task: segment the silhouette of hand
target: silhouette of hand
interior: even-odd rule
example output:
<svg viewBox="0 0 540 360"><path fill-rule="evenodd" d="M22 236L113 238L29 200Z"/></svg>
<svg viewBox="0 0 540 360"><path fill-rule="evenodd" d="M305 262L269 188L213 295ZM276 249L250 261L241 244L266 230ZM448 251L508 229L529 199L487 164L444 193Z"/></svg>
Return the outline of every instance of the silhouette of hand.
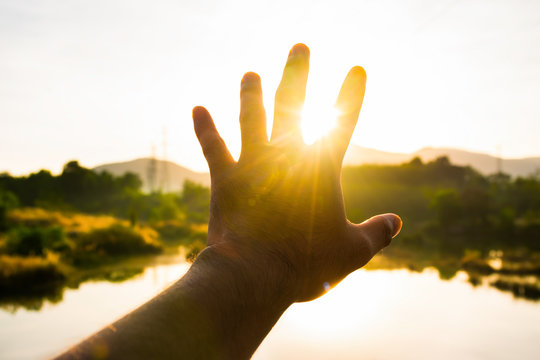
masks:
<svg viewBox="0 0 540 360"><path fill-rule="evenodd" d="M270 141L267 136L260 77L254 73L246 73L242 79L240 95L241 101L240 118L242 149L238 162L234 161L218 132L208 111L201 106L193 109L194 127L211 172L211 198L208 247L203 254L208 257L215 253L232 261L242 262L247 274L252 271L264 282L263 286L275 285L273 290L285 294L290 302L311 300L319 296L350 273L366 264L376 253L389 244L402 226L398 216L391 214L379 215L359 224L352 224L346 218L340 182L341 165L360 112L365 90L366 74L362 67L353 67L344 81L336 103L339 114L336 127L326 136L309 146L302 141L300 115L304 100L309 66L309 50L304 44L297 44L290 51L279 88L276 93L273 128Z"/></svg>
<svg viewBox="0 0 540 360"><path fill-rule="evenodd" d="M304 44L297 44L292 48L276 95L273 127L270 142L267 138L260 77L252 72L242 78L240 119L243 151L236 163L218 133L210 115L202 106L193 109L195 131L209 165L212 183L208 243L189 270L180 280L150 301L61 355L58 359L93 358L98 352L111 359L124 358L136 359L185 357L191 359L249 359L285 310L294 302L311 300L319 296L346 276L366 263L398 233L401 227L401 220L394 214L379 215L357 225L346 219L340 183L341 164L356 123L364 96L366 76L361 66L352 68L345 80L335 105L340 113L336 128L324 138L308 146L303 143L300 128L300 113L304 101L309 63L309 50Z"/></svg>

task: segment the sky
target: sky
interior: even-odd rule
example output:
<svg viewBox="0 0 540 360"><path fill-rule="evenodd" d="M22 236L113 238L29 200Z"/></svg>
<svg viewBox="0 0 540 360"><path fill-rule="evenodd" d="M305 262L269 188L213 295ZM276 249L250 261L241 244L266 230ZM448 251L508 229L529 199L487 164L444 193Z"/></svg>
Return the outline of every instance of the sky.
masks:
<svg viewBox="0 0 540 360"><path fill-rule="evenodd" d="M260 73L269 121L272 117L273 98L290 46L302 41L311 48L311 65L304 119L306 132L333 123L320 115L329 114L346 73L354 65L364 66L368 77L364 104L352 142L358 145L394 152L411 152L427 146L454 147L511 157L540 156L540 0L358 0L310 1L128 0L0 0L0 170L19 175L46 168L58 173L66 162L75 158L86 167L152 155L168 159L198 171L208 170L193 131L191 109L196 105L207 106L233 155L239 155L240 145L238 118L240 77L247 71Z"/></svg>

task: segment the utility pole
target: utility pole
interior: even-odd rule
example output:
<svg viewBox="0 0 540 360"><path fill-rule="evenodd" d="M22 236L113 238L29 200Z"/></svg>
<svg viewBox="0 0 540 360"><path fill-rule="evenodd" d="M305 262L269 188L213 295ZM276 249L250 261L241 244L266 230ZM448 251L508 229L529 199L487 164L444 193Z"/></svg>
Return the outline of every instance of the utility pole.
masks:
<svg viewBox="0 0 540 360"><path fill-rule="evenodd" d="M164 192L164 193L169 191L169 166L167 156L167 132L166 127L163 127L163 144L162 142L163 149L163 153L162 168L160 190Z"/></svg>
<svg viewBox="0 0 540 360"><path fill-rule="evenodd" d="M150 159L149 160L147 171L147 179L148 189L150 193L152 193L156 190L155 185L156 187L157 169L156 150L155 145L152 145L152 154Z"/></svg>

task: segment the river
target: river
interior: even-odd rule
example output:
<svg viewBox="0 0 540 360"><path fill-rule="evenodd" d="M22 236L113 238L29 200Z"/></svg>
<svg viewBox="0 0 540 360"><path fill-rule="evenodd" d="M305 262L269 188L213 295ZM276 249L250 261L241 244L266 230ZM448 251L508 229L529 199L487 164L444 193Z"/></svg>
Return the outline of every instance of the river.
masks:
<svg viewBox="0 0 540 360"><path fill-rule="evenodd" d="M278 359L540 359L540 303L523 299L516 299L512 295L487 286L473 286L468 282L466 273L460 272L451 280L440 280L436 269L427 269L420 273L403 270L357 270L326 295L312 302L295 304L288 309L254 355L255 360ZM39 359L51 357L86 337L154 296L186 272L190 265L179 259L147 266L143 273L123 282L92 281L81 284L78 289L65 289L62 301L54 304L47 301L38 312L21 308L11 311L0 309L0 359Z"/></svg>

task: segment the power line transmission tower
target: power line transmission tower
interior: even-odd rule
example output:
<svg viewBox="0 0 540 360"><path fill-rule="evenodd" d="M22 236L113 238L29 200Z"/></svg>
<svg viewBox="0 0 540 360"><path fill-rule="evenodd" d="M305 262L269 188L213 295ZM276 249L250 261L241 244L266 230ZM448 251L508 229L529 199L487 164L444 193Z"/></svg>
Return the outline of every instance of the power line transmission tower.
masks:
<svg viewBox="0 0 540 360"><path fill-rule="evenodd" d="M152 154L148 164L147 171L147 179L148 189L151 193L155 191L156 190L155 185L156 187L157 169L156 150L154 145L152 145Z"/></svg>
<svg viewBox="0 0 540 360"><path fill-rule="evenodd" d="M167 156L167 131L165 127L163 129L163 159L162 163L161 182L160 190L164 192L168 192L169 190L169 166Z"/></svg>

